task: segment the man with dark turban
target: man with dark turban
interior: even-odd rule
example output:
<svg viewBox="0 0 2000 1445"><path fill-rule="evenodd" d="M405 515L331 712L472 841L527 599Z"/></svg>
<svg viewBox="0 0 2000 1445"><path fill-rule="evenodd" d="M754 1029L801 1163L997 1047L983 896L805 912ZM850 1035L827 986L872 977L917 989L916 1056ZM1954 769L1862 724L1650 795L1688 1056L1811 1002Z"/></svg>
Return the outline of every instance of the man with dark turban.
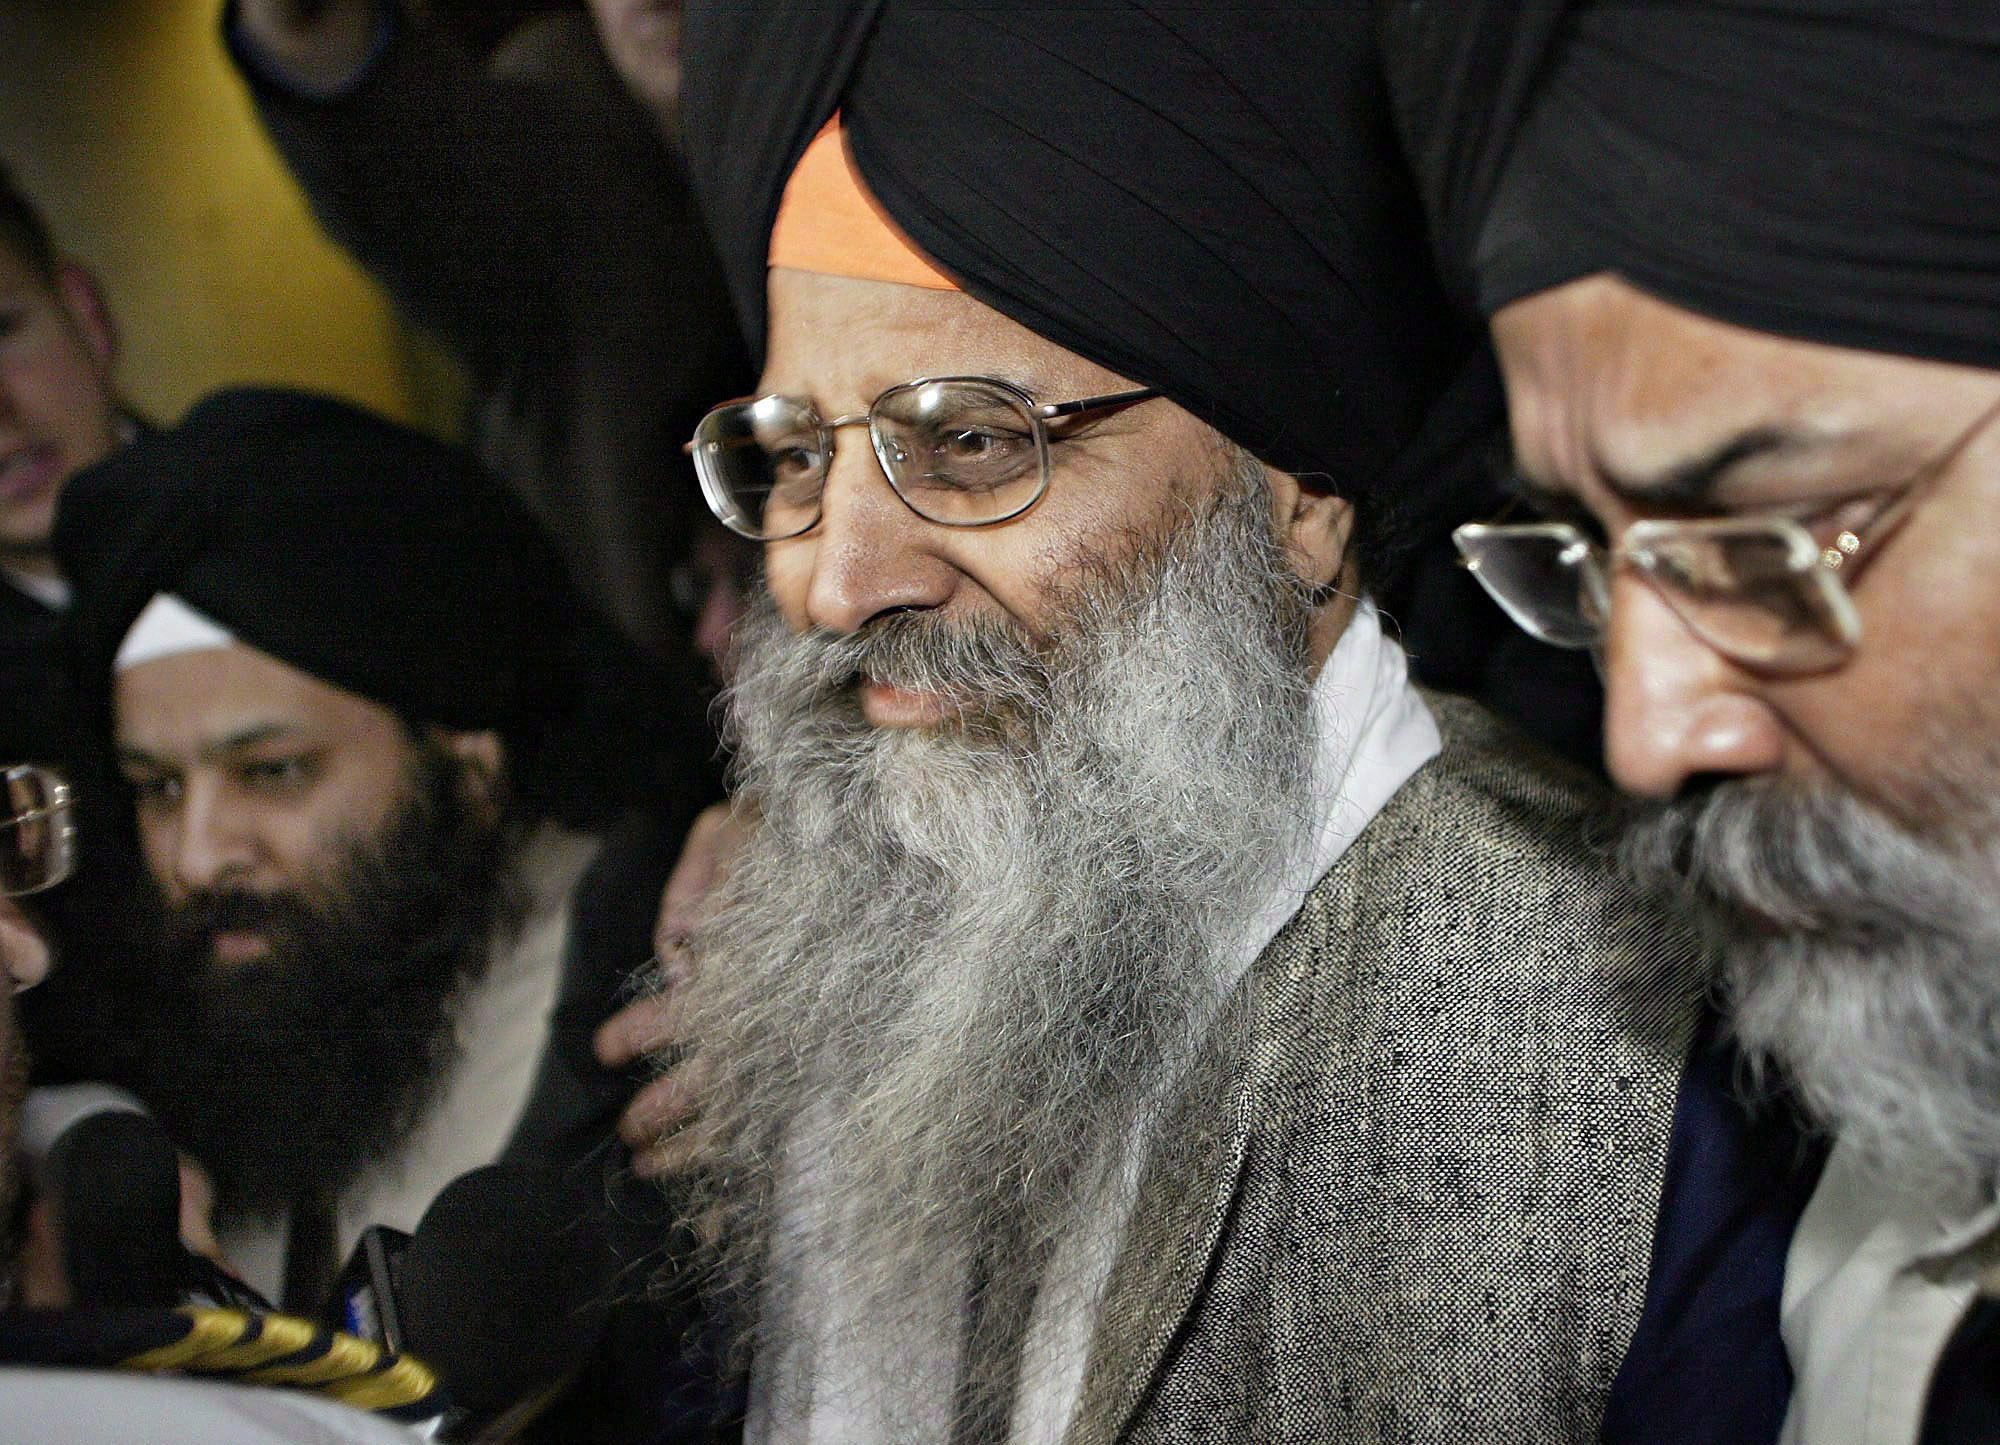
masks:
<svg viewBox="0 0 2000 1445"><path fill-rule="evenodd" d="M1786 1257L1781 1328L1797 1380L1782 1438L1812 1443L1992 1440L2000 1425L1995 1246L2000 1237L2000 551L1991 523L2000 458L2000 18L1992 4L1781 0L1594 1L1504 9L1390 6L1385 27L1443 255L1490 320L1506 376L1522 487L1546 519L1464 532L1465 555L1502 605L1538 636L1599 651L1608 687L1605 751L1615 778L1650 804L1626 851L1640 881L1682 898L1718 950L1721 988L1738 1045L1832 1137L1833 1149Z"/></svg>
<svg viewBox="0 0 2000 1445"><path fill-rule="evenodd" d="M160 908L157 935L129 978L99 977L134 1059L129 1082L215 1180L225 1250L258 1288L296 1310L315 1310L330 1267L368 1223L411 1229L444 1182L497 1156L516 1127L552 1034L570 891L596 848L587 830L678 771L675 700L565 578L552 548L500 485L462 453L332 399L282 390L224 391L70 483L57 523L56 552L76 590L69 641L85 786L122 798Z"/></svg>
<svg viewBox="0 0 2000 1445"><path fill-rule="evenodd" d="M1368 593L1395 569L1398 538L1447 503L1424 480L1476 408L1478 358L1436 296L1376 82L1365 11L1233 8L1227 26L1120 3L1061 10L928 3L854 8L691 6L685 100L689 157L763 368L759 395L711 411L691 444L710 504L727 526L765 542L765 590L744 629L730 705L744 841L685 948L667 958L673 1059L664 1082L689 1108L661 1155L684 1172L693 1230L717 1242L714 1285L746 1311L754 1441L1590 1440L1639 1311L1676 1081L1693 1022L1685 939L1612 889L1582 836L1601 796L1466 705L1417 693Z"/></svg>

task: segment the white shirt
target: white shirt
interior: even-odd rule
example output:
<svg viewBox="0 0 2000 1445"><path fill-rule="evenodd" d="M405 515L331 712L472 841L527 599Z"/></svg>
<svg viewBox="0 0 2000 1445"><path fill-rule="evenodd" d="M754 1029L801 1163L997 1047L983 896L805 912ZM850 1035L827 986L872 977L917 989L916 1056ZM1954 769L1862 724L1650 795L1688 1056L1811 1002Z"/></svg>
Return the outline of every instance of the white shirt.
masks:
<svg viewBox="0 0 2000 1445"><path fill-rule="evenodd" d="M596 850L596 840L548 826L535 833L522 850L518 865L531 897L521 928L496 949L488 975L467 996L455 1023L459 1055L442 1090L394 1157L382 1161L342 1194L338 1204L338 1251L344 1259L366 1226L378 1224L412 1232L435 1196L458 1175L494 1162L515 1127L547 1045L568 926L568 898ZM225 1255L253 1287L275 1301L282 1281L288 1223L282 1219L226 1229L218 1236Z"/></svg>
<svg viewBox="0 0 2000 1445"><path fill-rule="evenodd" d="M1316 680L1311 705L1317 746L1310 783L1312 829L1218 964L1210 1020L1258 958L1301 907L1313 887L1410 776L1442 748L1436 722L1411 684L1403 651L1384 636L1374 604L1362 603ZM1019 1445L1060 1441L1080 1401L1096 1315L1137 1200L1151 1141L1149 1130L1141 1126L1107 1165L1080 1228L1059 1247L1048 1273L1068 1283L1061 1291L1043 1291L1030 1322L1010 1436ZM760 1368L745 1434L750 1445L836 1445L892 1438L895 1431L875 1413L870 1379L891 1368L907 1396L936 1402L936 1438L945 1439L955 1391L958 1301L939 1300L935 1350L914 1355L900 1338L893 1346L871 1338L866 1322L845 1315L836 1289L818 1292L821 1310L806 1326L813 1338L810 1353L819 1363L808 1418L777 1418ZM1168 1080L1161 1092L1169 1095L1179 1080Z"/></svg>
<svg viewBox="0 0 2000 1445"><path fill-rule="evenodd" d="M1836 1145L1788 1251L1781 1307L1781 1330L1796 1379L1780 1445L1916 1445L1936 1361L1975 1297L1981 1275L1993 1262L1984 1245L2000 1226L2000 1203L1953 1215L1927 1199L1898 1190L1844 1146Z"/></svg>

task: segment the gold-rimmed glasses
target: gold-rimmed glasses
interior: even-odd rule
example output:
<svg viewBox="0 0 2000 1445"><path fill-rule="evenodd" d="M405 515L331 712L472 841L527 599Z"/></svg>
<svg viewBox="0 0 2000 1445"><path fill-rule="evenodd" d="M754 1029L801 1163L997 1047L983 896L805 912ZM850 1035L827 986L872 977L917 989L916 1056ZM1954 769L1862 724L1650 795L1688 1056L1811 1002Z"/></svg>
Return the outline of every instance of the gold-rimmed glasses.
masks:
<svg viewBox="0 0 2000 1445"><path fill-rule="evenodd" d="M1636 521L1608 548L1567 522L1465 524L1452 533L1462 561L1498 605L1531 636L1558 647L1581 649L1599 646L1609 617L1612 578L1622 566L1636 570L1693 634L1720 653L1757 671L1784 674L1824 671L1845 662L1861 639L1861 622L1841 572L1855 560L1874 553L1899 528L1932 483L2000 412L1999 404L1982 414L1937 458L1865 520L1821 543L1800 522L1779 516Z"/></svg>

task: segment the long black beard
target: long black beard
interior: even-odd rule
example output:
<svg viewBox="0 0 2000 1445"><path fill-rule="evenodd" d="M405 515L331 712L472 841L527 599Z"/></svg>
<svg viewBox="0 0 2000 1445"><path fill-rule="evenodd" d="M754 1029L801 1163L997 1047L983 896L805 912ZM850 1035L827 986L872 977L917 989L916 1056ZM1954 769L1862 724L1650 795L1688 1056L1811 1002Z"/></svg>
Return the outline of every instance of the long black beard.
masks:
<svg viewBox="0 0 2000 1445"><path fill-rule="evenodd" d="M454 1026L458 1003L488 968L491 941L509 916L513 891L503 828L465 808L450 761L425 755L414 788L381 836L349 847L325 887L302 894L203 893L161 913L150 983L138 1003L144 1031L139 1091L179 1144L211 1173L222 1221L274 1216L305 1194L340 1193L370 1165L393 1155L432 1101L456 1054ZM232 967L214 963L211 942L217 929L252 928L270 938L270 954L255 963Z"/></svg>

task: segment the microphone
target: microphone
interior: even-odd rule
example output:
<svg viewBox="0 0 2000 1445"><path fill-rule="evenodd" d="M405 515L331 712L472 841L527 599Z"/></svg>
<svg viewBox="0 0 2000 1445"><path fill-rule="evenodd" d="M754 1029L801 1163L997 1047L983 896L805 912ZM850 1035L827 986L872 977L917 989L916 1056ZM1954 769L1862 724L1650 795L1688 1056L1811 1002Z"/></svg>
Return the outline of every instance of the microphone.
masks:
<svg viewBox="0 0 2000 1445"><path fill-rule="evenodd" d="M168 1308L190 1303L269 1309L262 1297L209 1261L186 1250L180 1239L180 1178L177 1152L163 1129L130 1094L109 1085L87 1083L32 1089L22 1107L19 1147L29 1164L37 1194L50 1203L60 1242L60 1260L75 1306Z"/></svg>
<svg viewBox="0 0 2000 1445"><path fill-rule="evenodd" d="M548 1404L593 1355L608 1321L619 1263L603 1228L601 1200L570 1170L498 1163L472 1171L449 1184L432 1203L394 1266L398 1313L408 1351L435 1370L457 1409L442 1438L462 1440L518 1429Z"/></svg>
<svg viewBox="0 0 2000 1445"><path fill-rule="evenodd" d="M337 1274L320 1319L328 1327L373 1342L398 1355L408 1348L401 1320L401 1258L412 1238L409 1234L386 1226L370 1225L363 1230L352 1252Z"/></svg>
<svg viewBox="0 0 2000 1445"><path fill-rule="evenodd" d="M180 1185L177 1155L164 1133L130 1094L102 1083L32 1089L22 1108L19 1148L30 1164L37 1194L49 1202L57 1224L63 1271L77 1306L170 1307L179 1303L183 1250L179 1236Z"/></svg>

